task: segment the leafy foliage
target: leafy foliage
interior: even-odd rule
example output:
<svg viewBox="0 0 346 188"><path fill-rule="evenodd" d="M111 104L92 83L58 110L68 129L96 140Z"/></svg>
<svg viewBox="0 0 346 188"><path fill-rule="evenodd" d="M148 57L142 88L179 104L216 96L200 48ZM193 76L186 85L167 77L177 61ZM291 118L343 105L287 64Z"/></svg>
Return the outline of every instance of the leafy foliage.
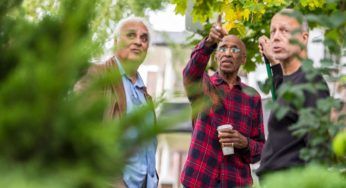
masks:
<svg viewBox="0 0 346 188"><path fill-rule="evenodd" d="M334 152L338 155L336 156L343 157L346 153L346 131L342 131L344 132L340 132L335 138L333 142L333 148Z"/></svg>
<svg viewBox="0 0 346 188"><path fill-rule="evenodd" d="M195 21L204 23L204 30L199 32L202 36L207 36L211 24L215 21L215 16L218 14L223 13L224 22L223 27L231 34L235 34L240 36L248 47L247 50L248 60L244 67L245 71L253 71L256 67L255 63L262 63L257 46L258 46L257 39L264 34L268 35L270 22L272 16L281 9L285 7L292 7L299 10L305 14L310 13L319 18L314 20L321 22L327 20L326 22L333 22L341 24L345 22L342 21L345 16L339 14L341 12L336 10L341 6L341 1L337 0L333 1L317 0L292 1L282 0L235 0L231 1L225 0L212 1L204 0L189 0L193 2L193 6L192 15ZM187 8L188 0L179 1L173 0L171 2L176 5L176 12L184 15ZM327 19L331 14L338 18L331 21L333 19ZM321 25L320 23L310 22L311 26ZM332 28L336 31L340 31L335 26L329 28ZM345 35L339 35L339 40ZM325 19L320 19L321 17L325 17ZM319 13L325 13L322 15Z"/></svg>
<svg viewBox="0 0 346 188"><path fill-rule="evenodd" d="M93 24L100 14L97 14L105 1L63 0L58 1L28 0L26 1L4 1L0 6L0 68L0 175L0 187L109 187L114 180L119 176L127 158L150 139L164 128L167 122L158 122L163 126L145 126L138 128L134 126L143 123L143 117L153 107L148 105L120 120L103 120L103 111L108 103L106 98L96 98L91 96L105 83L115 79L110 75L104 75L103 80L97 80L89 91L79 94L73 93L73 86L85 71L94 53L101 50L97 42L92 40L95 29ZM147 8L132 2L133 6L137 6L136 11L140 12ZM156 0L149 6L158 8L161 4ZM127 136L134 130L138 133L131 137ZM120 19L122 11L115 11Z"/></svg>
<svg viewBox="0 0 346 188"><path fill-rule="evenodd" d="M262 187L270 188L283 187L289 187L312 188L341 188L346 186L345 178L336 171L332 169L328 170L325 166L311 165L303 169L296 169L288 171L280 172L270 176L264 178L264 180L261 184Z"/></svg>

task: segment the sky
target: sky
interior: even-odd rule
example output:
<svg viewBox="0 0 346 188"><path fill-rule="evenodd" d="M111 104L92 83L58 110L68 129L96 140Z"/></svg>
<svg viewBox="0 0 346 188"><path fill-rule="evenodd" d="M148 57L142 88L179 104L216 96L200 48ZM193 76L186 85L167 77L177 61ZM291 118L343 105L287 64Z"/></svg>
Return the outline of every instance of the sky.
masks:
<svg viewBox="0 0 346 188"><path fill-rule="evenodd" d="M174 9L175 5L167 5L163 10L157 11L150 11L148 12L149 18L149 22L154 30L161 31L172 31L177 32L186 30L185 29L185 17L182 15L175 15Z"/></svg>

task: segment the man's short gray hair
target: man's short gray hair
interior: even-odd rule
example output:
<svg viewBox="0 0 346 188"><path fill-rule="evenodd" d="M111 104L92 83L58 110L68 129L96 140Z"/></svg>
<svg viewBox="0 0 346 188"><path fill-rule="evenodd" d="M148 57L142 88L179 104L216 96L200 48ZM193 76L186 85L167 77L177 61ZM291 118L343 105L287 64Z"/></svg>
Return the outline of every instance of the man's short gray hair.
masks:
<svg viewBox="0 0 346 188"><path fill-rule="evenodd" d="M305 16L300 12L293 9L287 8L285 8L283 9L276 14L278 14L285 15L291 17L295 19L300 23L302 32L309 32L309 28L307 20Z"/></svg>
<svg viewBox="0 0 346 188"><path fill-rule="evenodd" d="M120 35L121 30L124 25L129 22L132 22L141 23L147 28L149 36L149 40L150 38L150 29L149 25L143 18L137 17L132 16L132 17L125 18L119 21L117 25L116 26L114 33L113 37L114 36L117 39Z"/></svg>

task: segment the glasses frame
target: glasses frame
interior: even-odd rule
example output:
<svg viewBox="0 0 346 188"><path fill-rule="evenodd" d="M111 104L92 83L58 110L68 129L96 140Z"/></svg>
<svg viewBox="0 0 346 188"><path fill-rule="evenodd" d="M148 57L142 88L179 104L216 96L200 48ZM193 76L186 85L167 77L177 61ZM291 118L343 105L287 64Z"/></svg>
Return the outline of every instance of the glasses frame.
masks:
<svg viewBox="0 0 346 188"><path fill-rule="evenodd" d="M219 52L226 53L228 49L229 50L230 50L231 53L236 54L240 53L241 50L237 47L233 47L235 46L228 48L230 47L218 47L218 49L217 49Z"/></svg>

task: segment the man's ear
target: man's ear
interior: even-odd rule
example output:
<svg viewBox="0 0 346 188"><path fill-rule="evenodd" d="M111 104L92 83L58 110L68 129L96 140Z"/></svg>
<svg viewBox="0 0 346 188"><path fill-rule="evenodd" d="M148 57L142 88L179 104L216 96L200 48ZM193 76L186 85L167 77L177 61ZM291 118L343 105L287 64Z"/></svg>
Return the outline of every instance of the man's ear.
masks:
<svg viewBox="0 0 346 188"><path fill-rule="evenodd" d="M302 37L304 41L305 45L307 45L309 36L309 33L307 32L303 32Z"/></svg>
<svg viewBox="0 0 346 188"><path fill-rule="evenodd" d="M242 60L242 64L245 65L246 64L246 60L247 56L244 54L243 53Z"/></svg>

